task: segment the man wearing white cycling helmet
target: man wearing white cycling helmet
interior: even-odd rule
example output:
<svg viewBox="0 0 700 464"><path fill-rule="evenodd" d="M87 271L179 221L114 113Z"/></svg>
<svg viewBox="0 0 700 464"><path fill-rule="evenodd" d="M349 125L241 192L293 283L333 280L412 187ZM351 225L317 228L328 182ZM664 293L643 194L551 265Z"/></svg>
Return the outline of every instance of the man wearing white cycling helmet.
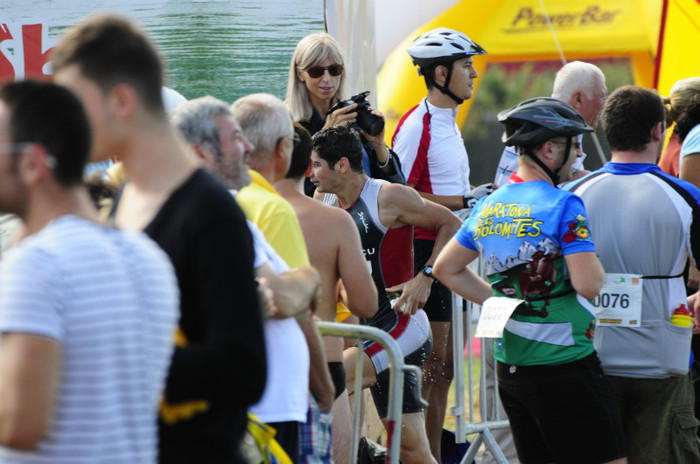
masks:
<svg viewBox="0 0 700 464"><path fill-rule="evenodd" d="M511 182L478 202L460 230L442 250L435 264L434 274L455 292L479 304L493 296L511 299L511 314L500 337L493 341L497 366L499 393L510 422L519 459L524 463L626 463L622 424L616 408L611 385L604 376L593 343L595 312L588 300L595 297L603 285L604 271L597 257L589 231L583 201L569 192L556 188L556 184L569 179L577 151L577 135L593 130L572 106L556 99L542 97L526 101L497 115L505 127L504 142L517 148L519 167ZM487 283L465 266L481 255L484 260Z"/></svg>
<svg viewBox="0 0 700 464"><path fill-rule="evenodd" d="M473 65L473 56L486 54L485 50L462 33L451 29L439 28L421 35L408 48L408 52L426 82L427 96L401 119L395 131L392 143L394 152L398 155L407 184L417 190L421 196L455 211L473 206L477 199L491 192L491 184L472 190L469 180L470 171L467 153L456 119L459 105L473 96L473 84L478 75ZM433 455L440 462L440 447L448 390L453 377L452 344L451 329L452 309L451 292L432 277L431 267L425 265L433 250L436 236L434 231L415 227L414 236L414 273L427 275L426 285L430 286L430 295L424 307L430 321L434 339L433 353L423 367L423 396L430 403L426 415L426 427Z"/></svg>

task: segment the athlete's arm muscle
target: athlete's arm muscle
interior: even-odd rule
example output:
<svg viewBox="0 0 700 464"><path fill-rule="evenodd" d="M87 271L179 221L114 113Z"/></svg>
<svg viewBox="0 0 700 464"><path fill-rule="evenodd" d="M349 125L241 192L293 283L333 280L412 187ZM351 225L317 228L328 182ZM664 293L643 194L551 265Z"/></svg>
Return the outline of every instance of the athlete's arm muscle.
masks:
<svg viewBox="0 0 700 464"><path fill-rule="evenodd" d="M461 225L460 220L445 207L420 197L415 190L409 189L402 186L386 185L380 190L379 199L379 208L380 220L389 227L408 224L438 231L433 253L425 264L433 264L439 252L449 239L453 237ZM388 220L395 218L392 224L385 223L384 211L388 212Z"/></svg>
<svg viewBox="0 0 700 464"><path fill-rule="evenodd" d="M437 203L447 208L452 211L456 211L460 210L464 208L464 200L463 196L457 195L435 195L430 193L424 192L419 192L420 196L427 200Z"/></svg>
<svg viewBox="0 0 700 464"><path fill-rule="evenodd" d="M441 249L457 231L461 224L458 218L445 207L421 198L415 190L399 185L383 185L378 197L379 213L381 222L388 227L406 225L418 226L438 231L432 254L426 262L426 265L432 265ZM395 304L399 307L405 303L404 310L413 314L424 305L430 293L432 279L419 272L413 279L403 284L387 289L389 291L398 291L403 292Z"/></svg>

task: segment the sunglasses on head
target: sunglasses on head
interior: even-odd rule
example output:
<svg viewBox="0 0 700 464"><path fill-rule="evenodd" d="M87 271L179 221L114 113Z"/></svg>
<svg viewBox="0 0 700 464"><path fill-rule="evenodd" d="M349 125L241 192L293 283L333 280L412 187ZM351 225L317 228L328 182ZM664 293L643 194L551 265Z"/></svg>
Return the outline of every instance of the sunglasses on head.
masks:
<svg viewBox="0 0 700 464"><path fill-rule="evenodd" d="M337 64L331 64L333 65L322 67L324 66L314 66L304 70L308 73L311 78L319 78L324 75L325 71L327 70L331 76L335 77L341 75L344 70L344 66Z"/></svg>

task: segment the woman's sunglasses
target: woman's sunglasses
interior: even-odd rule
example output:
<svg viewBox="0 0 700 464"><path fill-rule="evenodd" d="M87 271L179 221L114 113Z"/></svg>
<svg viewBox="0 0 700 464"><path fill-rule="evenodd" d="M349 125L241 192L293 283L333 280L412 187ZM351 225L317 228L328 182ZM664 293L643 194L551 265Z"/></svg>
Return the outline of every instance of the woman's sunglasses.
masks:
<svg viewBox="0 0 700 464"><path fill-rule="evenodd" d="M337 64L333 64L325 67L321 66L316 66L303 70L308 73L311 78L319 78L323 76L326 70L328 71L330 75L334 77L338 76L342 74L344 70L344 66Z"/></svg>

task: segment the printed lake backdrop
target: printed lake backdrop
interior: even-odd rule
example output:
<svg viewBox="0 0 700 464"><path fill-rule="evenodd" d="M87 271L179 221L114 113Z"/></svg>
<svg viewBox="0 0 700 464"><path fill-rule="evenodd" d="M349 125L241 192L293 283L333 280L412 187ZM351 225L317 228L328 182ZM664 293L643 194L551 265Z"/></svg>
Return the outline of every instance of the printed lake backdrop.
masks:
<svg viewBox="0 0 700 464"><path fill-rule="evenodd" d="M290 59L297 42L309 33L323 31L323 0L227 0L223 1L175 0L0 0L0 80L15 79L26 75L51 74L48 54L63 30L91 14L102 11L113 11L133 17L145 28L161 49L167 65L166 85L176 90L189 99L209 94L228 102L250 93L267 92L284 99Z"/></svg>

